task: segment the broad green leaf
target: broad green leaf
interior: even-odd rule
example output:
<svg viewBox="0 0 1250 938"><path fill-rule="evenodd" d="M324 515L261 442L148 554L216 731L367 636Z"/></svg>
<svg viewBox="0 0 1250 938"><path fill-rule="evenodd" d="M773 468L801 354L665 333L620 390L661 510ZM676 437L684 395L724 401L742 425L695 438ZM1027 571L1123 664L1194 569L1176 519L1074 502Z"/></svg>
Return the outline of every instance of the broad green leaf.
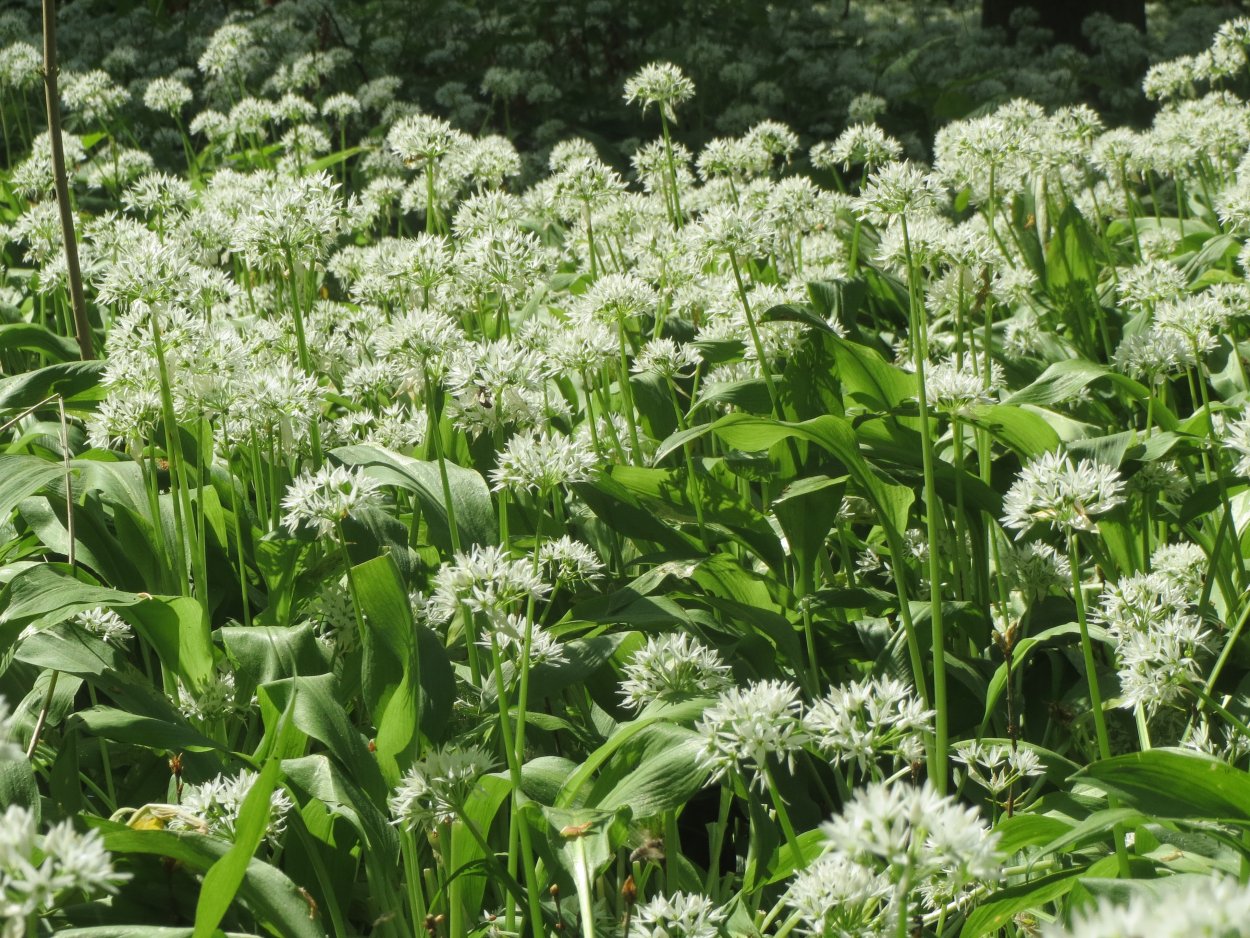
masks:
<svg viewBox="0 0 1250 938"><path fill-rule="evenodd" d="M836 337L829 338L834 346L839 378L847 398L870 412L885 413L892 411L906 401L915 399L917 394L915 375L885 361L881 355L866 346Z"/></svg>
<svg viewBox="0 0 1250 938"><path fill-rule="evenodd" d="M104 706L97 706L77 713L71 718L71 722L80 724L87 733L104 739L167 752L220 750L224 747L185 724L179 724Z"/></svg>
<svg viewBox="0 0 1250 938"><path fill-rule="evenodd" d="M1077 285L1091 286L1097 282L1100 264L1105 259L1105 252L1079 210L1070 204L1065 207L1055 225L1055 232L1046 250L1046 276L1047 286L1052 289Z"/></svg>
<svg viewBox="0 0 1250 938"><path fill-rule="evenodd" d="M440 548L448 551L451 545L447 513L438 463L414 459L373 445L355 445L334 449L331 454L346 465L364 468L372 477L385 484L394 485L416 495L425 513L432 537ZM496 523L489 489L479 472L447 462L445 466L461 545L466 550L471 544L493 544L497 537Z"/></svg>
<svg viewBox="0 0 1250 938"><path fill-rule="evenodd" d="M577 763L567 758L559 756L538 756L521 766L521 786L526 796L542 804L553 805L557 798L561 787L577 768Z"/></svg>
<svg viewBox="0 0 1250 938"><path fill-rule="evenodd" d="M265 835L271 808L271 796L281 776L281 764L278 759L270 758L255 779L241 805L233 844L205 873L197 903L193 938L211 938L232 903L246 876L254 854Z"/></svg>
<svg viewBox="0 0 1250 938"><path fill-rule="evenodd" d="M737 492L708 474L700 475L697 484L690 479L685 469L665 469L616 465L607 473L611 479L644 503L657 516L688 525L696 524L701 510L705 524L722 527L779 573L784 567L784 556L776 534L765 517Z"/></svg>
<svg viewBox="0 0 1250 938"><path fill-rule="evenodd" d="M104 397L104 389L100 384L106 362L91 360L55 364L0 380L0 413L25 410L54 395L62 395L67 409L77 411L91 408Z"/></svg>
<svg viewBox="0 0 1250 938"><path fill-rule="evenodd" d="M699 699L645 711L635 720L622 724L600 747L590 754L578 769L568 779L563 786L556 801L556 806L566 808L579 804L585 788L599 769L617 752L632 739L652 725L661 722L675 723L680 720L697 718L711 701Z"/></svg>
<svg viewBox="0 0 1250 938"><path fill-rule="evenodd" d="M187 597L149 596L95 586L57 572L50 563L27 568L11 581L5 591L7 599L0 617L0 625L18 623L40 629L64 621L77 613L101 607L110 608L127 620L154 648L164 664L189 686L197 689L216 677L207 615L197 601Z"/></svg>
<svg viewBox="0 0 1250 938"><path fill-rule="evenodd" d="M1044 845L1053 841L1070 831L1073 825L1068 822L1052 816L1032 814L1017 814L1013 816L1001 819L995 827L995 831L999 836L997 848L1004 856L1011 857L1025 848Z"/></svg>
<svg viewBox="0 0 1250 938"><path fill-rule="evenodd" d="M254 690L259 685L288 677L321 673L328 669L315 637L312 623L306 622L298 626L284 627L254 625L250 628L242 626L225 626L216 631L234 665L236 680L242 687Z"/></svg>
<svg viewBox="0 0 1250 938"><path fill-rule="evenodd" d="M1133 400L1144 410L1151 397L1150 390L1144 385L1103 365L1084 359L1072 359L1053 363L1035 382L1003 399L1003 404L1016 405L1048 405L1069 400L1090 384L1100 380L1105 380ZM1177 430L1179 422L1173 413L1160 400L1155 400L1152 411L1156 425L1165 430Z"/></svg>
<svg viewBox="0 0 1250 938"><path fill-rule="evenodd" d="M1075 621L1048 628L1034 636L1028 636L1018 641L1013 651L1013 671L1018 675L1035 647L1046 644L1055 638L1079 636L1079 626ZM990 681L985 696L985 705L982 730L986 727L1005 690L1008 670L1005 661L997 669Z"/></svg>
<svg viewBox="0 0 1250 938"><path fill-rule="evenodd" d="M691 556L703 553L696 539L666 524L647 509L642 499L615 479L612 473L599 473L591 482L575 484L573 488L577 495L602 521L616 532L635 541L653 542L667 549Z"/></svg>
<svg viewBox="0 0 1250 938"><path fill-rule="evenodd" d="M419 682L412 680L417 669L413 622L410 603L394 561L389 554L353 567L352 576L365 620L362 637L361 685L365 701L377 730L376 755L383 775L391 787L398 783L401 772L397 758L409 765L416 752L421 705Z"/></svg>
<svg viewBox="0 0 1250 938"><path fill-rule="evenodd" d="M455 885L456 897L469 909L480 909L489 879L496 878L500 886L514 892L519 901L523 895L518 886L508 880L506 869L494 857L488 857L462 820L457 820L451 827L451 867L457 869L485 860L491 875L463 876ZM464 814L478 831L489 831L499 810L511 792L511 785L502 772L481 777L464 805Z"/></svg>
<svg viewBox="0 0 1250 938"><path fill-rule="evenodd" d="M1038 856L1048 856L1064 852L1107 839L1107 834L1119 827L1125 827L1148 820L1138 811L1130 807L1118 807L1096 811L1069 828L1041 847Z"/></svg>
<svg viewBox="0 0 1250 938"><path fill-rule="evenodd" d="M429 740L442 739L454 700L455 680L450 661L439 638L427 627L413 622L409 598L392 557L385 555L354 567L353 575L365 617L366 632L363 638L362 685L377 727L377 753L384 760L415 756L418 726Z"/></svg>
<svg viewBox="0 0 1250 938"><path fill-rule="evenodd" d="M79 360L80 350L76 340L58 335L38 323L21 322L7 324L0 326L0 351L11 350L36 351L44 353L55 361L63 363Z"/></svg>
<svg viewBox="0 0 1250 938"><path fill-rule="evenodd" d="M588 807L609 811L624 807L630 808L632 818L643 819L680 807L706 784L710 770L699 765L698 756L704 745L703 736L692 730L666 723L659 723L643 730L617 757L626 763L620 779L599 795L600 783L588 800Z"/></svg>
<svg viewBox="0 0 1250 938"><path fill-rule="evenodd" d="M797 480L786 487L772 502L771 509L785 533L789 551L798 566L800 582L807 582L814 574L824 542L836 521L844 487L844 480L837 480L824 476L810 476Z"/></svg>
<svg viewBox="0 0 1250 938"><path fill-rule="evenodd" d="M818 444L841 461L875 509L888 536L898 539L901 550L901 536L907 525L907 516L915 496L910 488L885 482L875 474L860 454L853 429L847 420L830 416L820 417L798 423L790 423L745 415L730 414L708 427L731 446L746 450L765 450L786 438L797 438Z"/></svg>
<svg viewBox="0 0 1250 938"><path fill-rule="evenodd" d="M365 152L372 148L364 146L352 146L327 155L312 162L303 167L303 174L310 174L317 173L337 165L360 153Z"/></svg>
<svg viewBox="0 0 1250 938"><path fill-rule="evenodd" d="M6 756L4 750L0 748L0 806L19 805L32 811L38 820L40 814L41 802L39 789L30 760L16 752Z"/></svg>
<svg viewBox="0 0 1250 938"><path fill-rule="evenodd" d="M107 519L95 498L88 505L75 505L73 522L74 532L74 548L77 562L97 575L102 581L123 589L143 589L151 583L134 565L121 544L108 528ZM18 508L18 516L51 552L69 557L70 549L69 524L66 501L57 494L23 499Z"/></svg>
<svg viewBox="0 0 1250 938"><path fill-rule="evenodd" d="M1024 458L1033 457L1056 449L1060 443L1059 436L1047 422L1035 413L1009 404L990 404L975 407L970 415L963 418L967 423L986 430L995 438Z"/></svg>
<svg viewBox="0 0 1250 938"><path fill-rule="evenodd" d="M21 501L34 494L51 482L63 478L65 470L62 465L34 456L22 454L0 454L0 520L5 520Z"/></svg>
<svg viewBox="0 0 1250 938"><path fill-rule="evenodd" d="M399 835L379 806L385 802L374 802L326 755L315 755L296 759L285 759L282 763L283 771L289 785L302 791L326 805L337 816L343 817L353 828L365 846L362 852L372 902L379 915L398 914L399 902L393 882L393 866L386 859L398 857L400 852Z"/></svg>
<svg viewBox="0 0 1250 938"><path fill-rule="evenodd" d="M365 740L349 719L343 704L338 698L338 683L335 676L327 675L303 676L271 682L257 689L262 709L268 706L275 715L284 712L291 695L296 696L292 717L295 727L324 744L335 760L376 805L385 805L389 790L378 767L374 754L369 751ZM273 728L267 727L267 736L277 728Z"/></svg>
<svg viewBox="0 0 1250 938"><path fill-rule="evenodd" d="M257 918L285 938L323 938L325 933L316 918L310 918L308 906L295 885L283 872L259 859L250 858L237 894ZM116 854L143 854L165 857L178 862L197 872L205 872L230 849L231 844L213 837L190 832L173 832L162 830L134 830L124 825L88 817L88 823L102 832L105 848Z"/></svg>
<svg viewBox="0 0 1250 938"><path fill-rule="evenodd" d="M1250 774L1209 756L1188 750L1159 748L1115 757L1091 764L1075 775L1073 781L1088 784L1118 796L1123 804L1150 816L1179 819L1226 820L1250 824Z"/></svg>
<svg viewBox="0 0 1250 938"><path fill-rule="evenodd" d="M1025 883L1011 886L996 893L970 913L960 933L960 938L975 938L994 933L1009 924L1021 913L1033 910L1044 910L1046 906L1070 892L1079 881L1088 866L1077 866Z"/></svg>

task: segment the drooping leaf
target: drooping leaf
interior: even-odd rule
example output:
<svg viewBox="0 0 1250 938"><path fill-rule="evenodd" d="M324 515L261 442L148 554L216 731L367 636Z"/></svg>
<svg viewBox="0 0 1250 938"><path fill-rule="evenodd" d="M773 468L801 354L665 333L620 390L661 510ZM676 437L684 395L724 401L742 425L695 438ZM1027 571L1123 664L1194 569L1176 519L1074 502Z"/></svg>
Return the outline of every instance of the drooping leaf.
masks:
<svg viewBox="0 0 1250 938"><path fill-rule="evenodd" d="M260 921L269 925L278 934L292 938L322 938L325 934L318 919L309 915L309 907L296 886L281 870L259 859L249 858L238 892L240 898ZM88 823L102 832L105 848L116 854L144 854L170 858L198 872L205 872L231 848L229 843L213 837L192 832L174 832L163 830L135 830L121 824L88 817Z"/></svg>
<svg viewBox="0 0 1250 938"><path fill-rule="evenodd" d="M364 468L370 475L383 483L396 486L416 495L426 515L432 537L440 548L448 551L451 546L447 513L438 463L414 459L376 446L363 444L336 448L331 454L346 465ZM449 462L445 465L461 547L466 550L471 544L492 544L497 535L493 506L486 482L478 472Z"/></svg>

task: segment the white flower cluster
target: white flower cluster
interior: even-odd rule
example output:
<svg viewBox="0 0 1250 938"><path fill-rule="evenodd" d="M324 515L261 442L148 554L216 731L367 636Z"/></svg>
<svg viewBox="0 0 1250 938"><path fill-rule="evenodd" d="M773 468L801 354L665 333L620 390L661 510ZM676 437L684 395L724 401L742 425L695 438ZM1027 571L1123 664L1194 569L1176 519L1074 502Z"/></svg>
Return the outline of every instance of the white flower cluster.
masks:
<svg viewBox="0 0 1250 938"><path fill-rule="evenodd" d="M169 822L170 829L195 830L232 841L235 837L243 802L258 779L254 772L244 769L234 776L221 774L203 783L184 785L181 806L184 810L174 815ZM265 838L276 845L284 832L287 814L292 810L294 803L283 787L276 787L271 794L265 831Z"/></svg>
<svg viewBox="0 0 1250 938"><path fill-rule="evenodd" d="M1043 932L1045 938L1189 938L1200 935L1215 938L1242 938L1248 933L1247 924L1250 919L1250 889L1232 878L1203 875L1178 875L1158 881L1159 888L1132 892L1127 903L1103 899L1089 910L1076 916L1069 926L1058 922Z"/></svg>
<svg viewBox="0 0 1250 938"><path fill-rule="evenodd" d="M284 513L283 524L293 534L303 523L311 527L322 537L334 536L339 524L353 513L381 503L380 485L360 468L350 469L340 466L325 466L314 472L307 472L293 480L282 502Z"/></svg>
<svg viewBox="0 0 1250 938"><path fill-rule="evenodd" d="M1161 545L1152 556L1153 572L1128 575L1106 586L1092 618L1104 625L1115 644L1121 690L1121 705L1129 709L1141 705L1150 716L1182 699L1193 686L1202 686L1204 657L1210 650L1211 634L1195 610L1206 566L1206 557L1196 544Z"/></svg>
<svg viewBox="0 0 1250 938"><path fill-rule="evenodd" d="M886 758L907 764L921 756L924 734L931 732L933 711L926 709L908 684L889 678L877 678L836 687L805 711L798 688L786 681L770 680L724 690L695 727L706 739L700 758L704 767L710 769L714 780L732 773L754 773L754 785L767 786L771 763L789 763L792 769L796 752L811 743L837 762L856 765L863 774L879 775L877 763Z"/></svg>
<svg viewBox="0 0 1250 938"><path fill-rule="evenodd" d="M1019 532L1021 537L1037 524L1045 524L1056 530L1066 532L1095 530L1094 516L1110 511L1123 501L1124 482L1116 469L1103 463L1089 459L1080 459L1074 464L1063 451L1052 451L1034 459L1025 465L1003 499L1003 525Z"/></svg>
<svg viewBox="0 0 1250 938"><path fill-rule="evenodd" d="M116 872L99 831L77 832L70 821L61 821L40 835L35 815L23 806L11 804L0 817L0 929L7 938L23 938L28 920L74 897L91 896L116 891L118 886L129 878L129 874Z"/></svg>
<svg viewBox="0 0 1250 938"><path fill-rule="evenodd" d="M969 886L996 881L1002 866L996 849L997 837L981 821L975 809L962 806L952 797L939 796L927 783L919 787L899 782L876 783L857 789L840 814L822 825L827 851L795 877L787 893L787 902L798 912L806 933L844 938L893 934L899 915L917 912L918 899L927 910L937 908L962 894Z"/></svg>
<svg viewBox="0 0 1250 938"><path fill-rule="evenodd" d="M454 749L431 750L408 771L390 798L389 807L395 824L407 830L430 827L454 820L475 788L479 778L491 770L493 759L483 750L475 746L460 746Z"/></svg>

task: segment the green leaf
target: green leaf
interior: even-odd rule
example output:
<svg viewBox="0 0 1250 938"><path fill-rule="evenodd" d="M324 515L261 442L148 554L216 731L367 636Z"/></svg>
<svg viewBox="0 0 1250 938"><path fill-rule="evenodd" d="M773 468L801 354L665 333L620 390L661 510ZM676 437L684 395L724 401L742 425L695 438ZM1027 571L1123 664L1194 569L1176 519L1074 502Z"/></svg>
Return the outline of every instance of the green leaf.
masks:
<svg viewBox="0 0 1250 938"><path fill-rule="evenodd" d="M1098 240L1081 214L1073 205L1069 204L1062 212L1055 226L1055 233L1046 249L1046 274L1047 286L1053 289L1077 284L1096 285L1101 264L1106 256Z"/></svg>
<svg viewBox="0 0 1250 938"><path fill-rule="evenodd" d="M415 756L421 705L421 686L412 679L416 670L414 628L409 600L394 562L389 554L353 567L352 576L365 620L362 637L361 685L365 701L377 729L376 754L379 766L389 786L396 786L401 774L398 758L408 765Z"/></svg>
<svg viewBox="0 0 1250 938"><path fill-rule="evenodd" d="M844 480L837 480L821 475L801 478L787 486L772 502L771 509L785 533L789 549L797 564L800 578L804 581L813 574L826 538L835 523L844 488Z"/></svg>
<svg viewBox="0 0 1250 938"><path fill-rule="evenodd" d="M266 834L271 806L271 796L281 776L281 764L278 759L270 758L252 784L241 805L233 844L207 871L203 880L196 908L194 938L212 938L244 881L254 854Z"/></svg>
<svg viewBox="0 0 1250 938"><path fill-rule="evenodd" d="M699 518L698 504L706 524L722 527L736 540L757 555L776 571L784 570L784 555L776 534L766 518L736 491L708 474L700 475L697 486L684 469L667 469L614 465L607 474L655 515L686 524L695 524Z"/></svg>
<svg viewBox="0 0 1250 938"><path fill-rule="evenodd" d="M643 730L613 759L623 763L621 773L608 773L595 787L586 806L609 811L624 807L630 808L632 818L641 819L655 816L683 805L706 784L710 770L699 766L698 755L704 744L703 737L692 730L667 723L658 723ZM615 781L611 786L603 785L604 781Z"/></svg>
<svg viewBox="0 0 1250 938"><path fill-rule="evenodd" d="M89 360L55 364L0 380L0 413L25 410L54 395L62 395L67 409L81 411L103 399L105 392L100 383L106 363L98 360Z"/></svg>
<svg viewBox="0 0 1250 938"><path fill-rule="evenodd" d="M425 513L432 537L441 549L450 550L451 544L447 512L437 463L418 460L373 445L355 445L334 449L330 454L348 466L362 467L372 477L385 484L394 485L416 495ZM451 497L462 549L474 544L491 544L497 537L496 522L489 489L479 472L447 462L446 467Z"/></svg>
<svg viewBox="0 0 1250 938"><path fill-rule="evenodd" d="M188 726L104 706L99 706L78 712L70 718L71 722L79 724L90 734L104 739L138 746L152 750L163 750L168 752L224 750L223 746Z"/></svg>
<svg viewBox="0 0 1250 938"><path fill-rule="evenodd" d="M1250 823L1250 774L1206 755L1187 750L1161 748L1119 756L1093 763L1074 775L1072 780L1083 782L1118 796L1124 804L1151 816L1178 819L1225 820Z"/></svg>
<svg viewBox="0 0 1250 938"><path fill-rule="evenodd" d="M303 732L325 745L335 760L376 805L386 804L389 792L373 753L369 752L365 740L349 719L339 696L338 683L334 676L328 675L300 676L264 684L257 690L262 709L269 707L275 715L284 712L291 696L296 696L292 715L293 723ZM276 732L276 727L265 733Z"/></svg>
<svg viewBox="0 0 1250 938"><path fill-rule="evenodd" d="M32 810L37 821L40 814L41 801L38 787L30 760L17 752L6 758L0 749L0 806L17 805Z"/></svg>
<svg viewBox="0 0 1250 938"><path fill-rule="evenodd" d="M1029 814L1019 814L999 820L994 830L999 836L997 848L1004 856L1011 857L1027 847L1038 846L1054 841L1072 829L1072 824L1064 820L1052 816Z"/></svg>
<svg viewBox="0 0 1250 938"><path fill-rule="evenodd" d="M911 488L886 482L879 478L860 454L854 432L848 420L831 416L823 416L799 423L790 423L748 415L730 414L708 427L731 446L746 450L765 450L786 438L797 438L818 444L842 462L876 512L894 555L900 557L904 556L902 533L907 528L907 518L915 496Z"/></svg>
<svg viewBox="0 0 1250 938"><path fill-rule="evenodd" d="M22 571L6 587L0 626L8 623L33 626L37 630L62 622L80 612L102 607L113 609L143 635L164 663L190 687L198 689L216 677L207 614L197 601L188 597L146 596L92 585L58 572L52 564L39 564Z"/></svg>
<svg viewBox="0 0 1250 938"><path fill-rule="evenodd" d="M322 653L316 641L312 622L306 622L298 626L284 627L255 625L251 627L237 626L225 626L216 631L235 666L235 675L240 687L253 691L262 684L299 674L317 674L327 669Z"/></svg>
<svg viewBox="0 0 1250 938"><path fill-rule="evenodd" d="M356 155L373 148L362 146L353 146L324 156L303 167L303 174L310 174L317 173L346 161Z"/></svg>
<svg viewBox="0 0 1250 938"><path fill-rule="evenodd" d="M699 699L646 711L636 719L620 725L600 747L590 754L577 770L568 779L563 786L556 801L556 807L570 807L579 803L584 788L599 769L617 752L632 739L652 725L661 722L674 722L681 719L694 719L701 715L709 700Z"/></svg>
<svg viewBox="0 0 1250 938"><path fill-rule="evenodd" d="M961 418L967 423L986 430L996 439L1026 459L1056 449L1060 443L1059 435L1039 414L1008 404L990 404L975 407L971 415Z"/></svg>
<svg viewBox="0 0 1250 938"><path fill-rule="evenodd" d="M0 520L6 520L21 501L36 493L46 485L64 477L64 467L35 456L20 454L0 454Z"/></svg>
<svg viewBox="0 0 1250 938"><path fill-rule="evenodd" d="M1150 400L1150 390L1144 385L1103 365L1084 359L1072 359L1053 363L1032 384L1004 398L1003 404L1016 405L1047 405L1069 400L1089 385L1097 381L1105 381L1124 393L1144 409ZM1153 416L1157 425L1164 430L1175 431L1180 423L1162 401L1154 400Z"/></svg>
<svg viewBox="0 0 1250 938"><path fill-rule="evenodd" d="M62 363L75 361L79 358L80 350L76 340L58 335L40 324L24 322L0 325L0 351L13 350L34 351L43 352L56 361Z"/></svg>
<svg viewBox="0 0 1250 938"><path fill-rule="evenodd" d="M1076 866L1032 881L1009 887L998 892L970 913L960 933L961 938L974 938L993 933L1011 923L1018 914L1032 910L1039 910L1070 892L1078 883L1087 866Z"/></svg>
<svg viewBox="0 0 1250 938"><path fill-rule="evenodd" d="M852 401L870 412L882 414L893 411L905 401L915 399L917 395L916 376L885 361L883 357L871 348L837 337L832 337L840 380L846 396Z"/></svg>
<svg viewBox="0 0 1250 938"><path fill-rule="evenodd" d="M285 938L323 938L324 932L315 918L309 918L309 908L296 886L283 872L260 860L250 858L237 894L257 918ZM134 830L124 825L88 817L89 825L101 830L106 848L116 854L143 854L170 858L197 872L205 872L230 849L231 845L216 838L191 832L173 832L161 830Z"/></svg>

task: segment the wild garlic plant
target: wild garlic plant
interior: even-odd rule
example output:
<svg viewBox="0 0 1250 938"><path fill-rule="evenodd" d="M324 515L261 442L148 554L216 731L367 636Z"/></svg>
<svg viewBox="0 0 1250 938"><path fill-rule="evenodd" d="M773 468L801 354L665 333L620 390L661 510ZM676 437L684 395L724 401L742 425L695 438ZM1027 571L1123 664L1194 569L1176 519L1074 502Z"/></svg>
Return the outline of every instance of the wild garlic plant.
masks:
<svg viewBox="0 0 1250 938"><path fill-rule="evenodd" d="M255 11L64 13L63 140L99 362L75 362L68 277L37 100L39 35L24 9L0 14L0 131L4 137L1 323L0 622L0 782L13 832L0 877L13 934L121 925L303 935L829 935L1140 934L1148 921L1167 931L1204 887L1235 909L1245 888L1247 759L1245 509L1250 450L1247 367L1247 22L1211 23L1209 46L1151 63L1153 43L1091 17L1086 51L1047 51L1024 14L1010 55L952 14L913 10L915 29L951 38L974 78L954 77L955 55L916 43L912 70L946 93L929 126L909 120L917 89L906 69L879 69L910 41L882 11L854 5L837 36L847 60L767 53L774 43L808 50L824 11L735 12L678 51L639 31L646 9L613 24L621 47L595 55L598 7L577 14L589 62L553 53L548 30L569 26L572 7L502 13L454 3L417 35L391 0L369 10L298 0ZM1100 68L1108 79L1099 110L1076 101L1079 80ZM1137 879L1176 891L1176 909L1155 909ZM1184 914L1223 934L1233 918L1209 908ZM1176 43L1200 31L1193 11L1174 15ZM474 36L505 37L487 64Z"/></svg>

